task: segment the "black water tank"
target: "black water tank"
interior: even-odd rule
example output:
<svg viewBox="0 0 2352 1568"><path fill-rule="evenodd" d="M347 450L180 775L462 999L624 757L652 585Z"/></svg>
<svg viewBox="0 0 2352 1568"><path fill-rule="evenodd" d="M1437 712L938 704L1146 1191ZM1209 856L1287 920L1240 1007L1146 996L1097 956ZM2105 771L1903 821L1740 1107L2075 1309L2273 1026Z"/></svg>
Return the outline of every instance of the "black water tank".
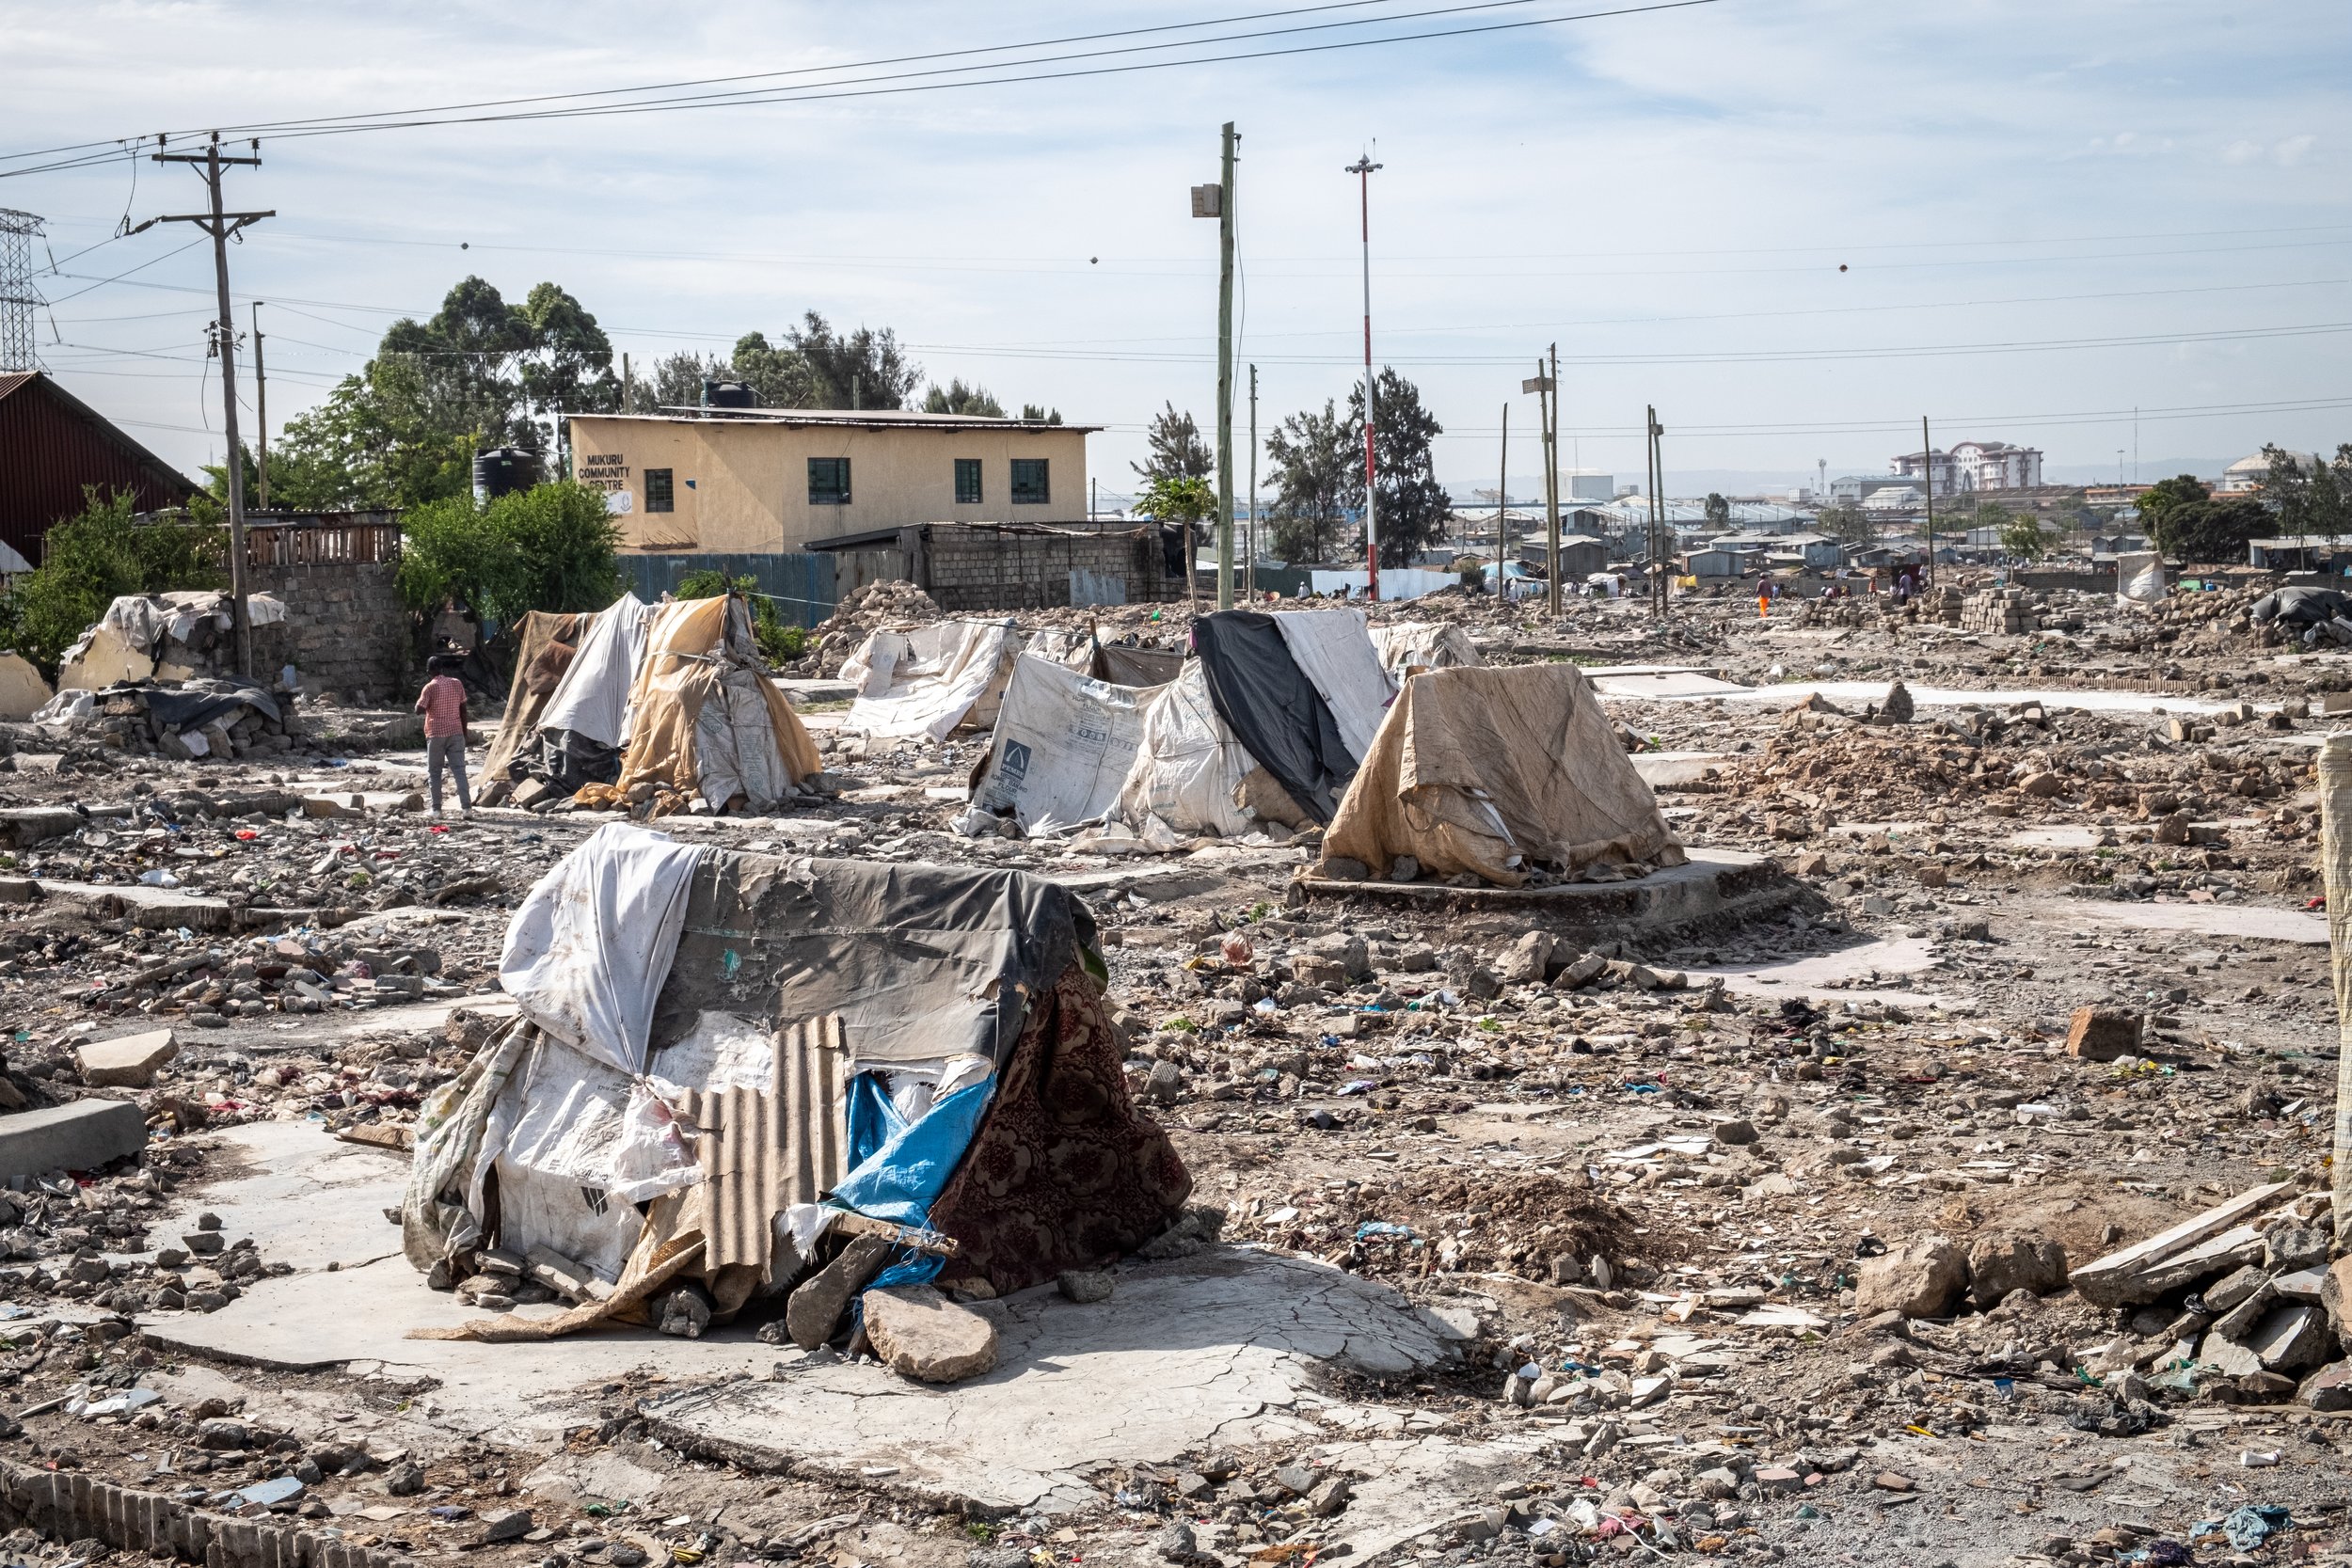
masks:
<svg viewBox="0 0 2352 1568"><path fill-rule="evenodd" d="M759 405L755 391L745 382L732 380L706 379L703 384L703 405L713 408L753 408Z"/></svg>
<svg viewBox="0 0 2352 1568"><path fill-rule="evenodd" d="M538 460L536 454L525 449L503 447L482 451L472 461L472 483L476 499L483 501L532 487L538 481Z"/></svg>

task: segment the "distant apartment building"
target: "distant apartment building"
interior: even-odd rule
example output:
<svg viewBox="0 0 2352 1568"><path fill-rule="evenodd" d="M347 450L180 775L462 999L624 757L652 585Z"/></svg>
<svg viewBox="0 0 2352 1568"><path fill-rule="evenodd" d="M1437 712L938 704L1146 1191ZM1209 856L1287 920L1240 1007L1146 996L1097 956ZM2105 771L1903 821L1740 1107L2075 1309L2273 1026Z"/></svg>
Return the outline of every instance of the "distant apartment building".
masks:
<svg viewBox="0 0 2352 1568"><path fill-rule="evenodd" d="M1939 497L1969 492L2026 489L2042 484L2043 451L1999 441L1962 441L1948 451L1908 451L1893 458L1891 471L1898 479L1924 484L1931 493Z"/></svg>

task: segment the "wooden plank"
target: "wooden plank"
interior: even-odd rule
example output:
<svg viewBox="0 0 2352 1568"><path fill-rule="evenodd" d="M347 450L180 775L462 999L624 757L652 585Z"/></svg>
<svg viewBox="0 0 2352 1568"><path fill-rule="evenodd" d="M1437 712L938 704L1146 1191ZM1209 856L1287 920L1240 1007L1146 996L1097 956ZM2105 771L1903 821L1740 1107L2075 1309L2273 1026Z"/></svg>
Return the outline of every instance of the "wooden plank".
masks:
<svg viewBox="0 0 2352 1568"><path fill-rule="evenodd" d="M2110 1292L2122 1281L2241 1223L2274 1205L2294 1188L2290 1181L2257 1186L2171 1228L2071 1271L2069 1279L2082 1297L2097 1306L2120 1306L2121 1298L2110 1299Z"/></svg>

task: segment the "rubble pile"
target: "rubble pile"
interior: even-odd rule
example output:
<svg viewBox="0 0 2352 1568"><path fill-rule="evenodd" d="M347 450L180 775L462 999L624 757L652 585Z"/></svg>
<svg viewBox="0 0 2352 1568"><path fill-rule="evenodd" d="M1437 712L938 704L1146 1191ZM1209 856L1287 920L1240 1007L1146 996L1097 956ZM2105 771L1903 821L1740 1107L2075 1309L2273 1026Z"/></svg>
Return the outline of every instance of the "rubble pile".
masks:
<svg viewBox="0 0 2352 1568"><path fill-rule="evenodd" d="M1992 589L1968 598L1957 623L1961 629L1972 632L2013 635L2038 630L2041 626L2041 595L2023 589Z"/></svg>
<svg viewBox="0 0 2352 1568"><path fill-rule="evenodd" d="M307 746L294 711L294 694L274 691L230 677L126 681L97 691L65 690L35 716L36 722L81 743L135 755L182 761L263 758L290 754Z"/></svg>
<svg viewBox="0 0 2352 1568"><path fill-rule="evenodd" d="M918 624L942 619L946 611L914 583L900 579L879 579L851 592L838 602L832 615L810 632L811 652L793 668L827 678L837 674L841 667L878 627L897 624Z"/></svg>

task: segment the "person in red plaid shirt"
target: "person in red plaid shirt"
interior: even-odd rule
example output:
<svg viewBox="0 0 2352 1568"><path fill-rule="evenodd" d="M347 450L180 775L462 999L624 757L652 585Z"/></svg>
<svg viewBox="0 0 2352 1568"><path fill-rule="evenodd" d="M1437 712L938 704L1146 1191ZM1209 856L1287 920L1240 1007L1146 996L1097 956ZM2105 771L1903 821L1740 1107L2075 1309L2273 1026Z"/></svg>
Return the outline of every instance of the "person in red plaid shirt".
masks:
<svg viewBox="0 0 2352 1568"><path fill-rule="evenodd" d="M469 815L471 809L466 765L466 690L461 681L452 673L451 661L437 657L428 663L434 673L421 691L413 710L424 714L430 808L437 816L442 813L444 768L453 775L455 793L462 812Z"/></svg>

